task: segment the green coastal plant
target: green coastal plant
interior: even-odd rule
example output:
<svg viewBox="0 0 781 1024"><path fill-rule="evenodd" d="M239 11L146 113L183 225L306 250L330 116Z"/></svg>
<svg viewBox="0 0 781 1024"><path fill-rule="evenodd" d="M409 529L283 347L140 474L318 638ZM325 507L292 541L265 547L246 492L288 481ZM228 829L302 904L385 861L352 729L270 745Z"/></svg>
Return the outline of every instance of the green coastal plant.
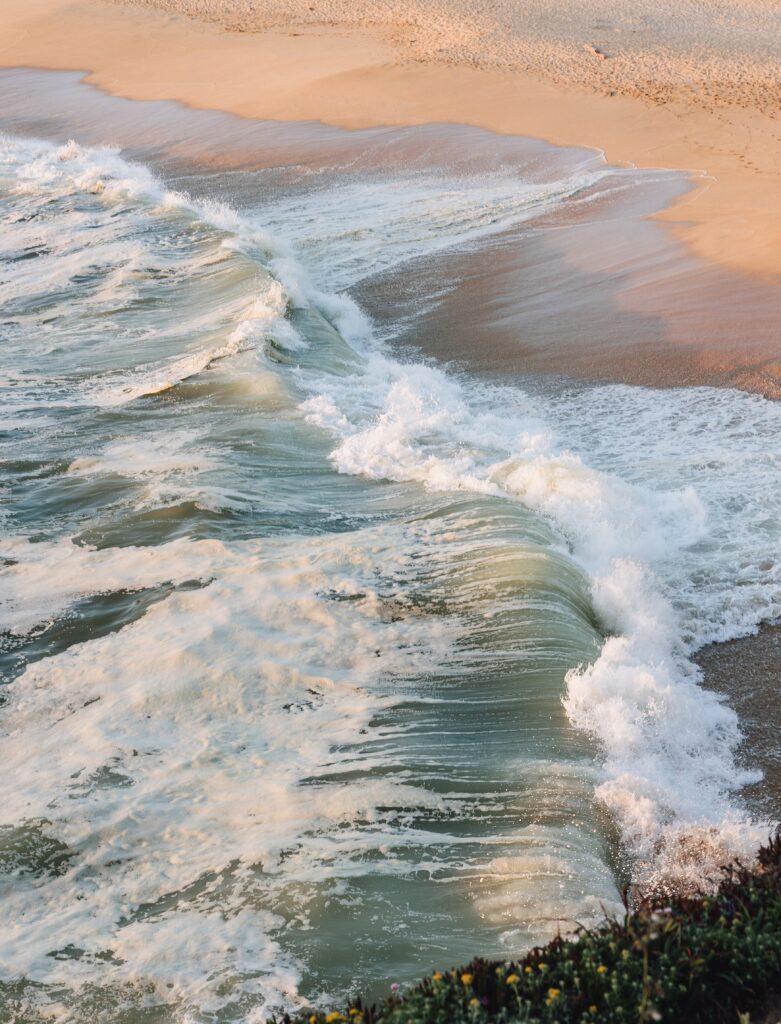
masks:
<svg viewBox="0 0 781 1024"><path fill-rule="evenodd" d="M750 867L737 863L725 867L716 893L646 901L617 920L608 919L596 929L583 928L568 938L558 937L519 960L508 963L476 959L464 968L436 973L407 989L394 985L388 998L371 1006L358 998L341 1011L310 1010L277 1018L276 1024L491 1024L645 1024L657 1021L687 1024L744 1024L781 997L781 834L777 834L759 851L756 863Z"/></svg>

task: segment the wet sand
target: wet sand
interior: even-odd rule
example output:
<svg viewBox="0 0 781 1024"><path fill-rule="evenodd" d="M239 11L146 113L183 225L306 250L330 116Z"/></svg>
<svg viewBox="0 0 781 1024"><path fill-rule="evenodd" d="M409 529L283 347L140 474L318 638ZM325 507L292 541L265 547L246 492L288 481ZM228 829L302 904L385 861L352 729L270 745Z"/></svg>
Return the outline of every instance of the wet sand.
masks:
<svg viewBox="0 0 781 1024"><path fill-rule="evenodd" d="M649 217L660 200L670 201L680 190L680 183L668 179L642 194L611 201L611 214L601 217L593 205L583 217L569 215L565 223L552 224L543 216L534 234L509 232L479 251L446 254L437 265L375 276L356 291L359 299L375 318L390 325L403 320L405 310L422 295L439 297L399 340L441 360L454 360L471 371L508 377L533 372L658 387L727 386L755 392L772 399L781 399L781 356L778 333L781 290L756 279L698 261Z"/></svg>
<svg viewBox="0 0 781 1024"><path fill-rule="evenodd" d="M452 251L410 273L375 273L358 291L358 297L378 319L397 324L418 293L439 296L405 341L442 360L455 360L477 371L507 374L542 372L655 386L703 384L744 388L772 398L781 398L781 280L774 281L698 258L684 240L671 235L658 215L681 207L700 187L682 175L662 174L644 189L618 191L604 211L596 202L584 203L581 214L568 213L566 223L540 222L541 232L509 233L476 251ZM309 122L290 123L254 122L214 112L192 112L173 104L165 117L162 104L126 104L112 137L123 146L130 137L147 146L218 167L265 167L267 163L321 165L366 151L367 166L425 167L431 160L450 165L510 160L517 138L443 125L420 130L358 129L346 133ZM8 71L0 81L6 118L35 116L44 133L74 134L88 142L91 119L111 124L110 100L102 92L78 84L79 74L70 75L65 89L35 71Z"/></svg>
<svg viewBox="0 0 781 1024"><path fill-rule="evenodd" d="M296 120L317 119L347 128L444 122L478 125L497 131L604 149L610 162L707 172L693 192L659 216L702 258L744 272L777 279L781 246L781 153L778 7L767 0L722 0L715 6L613 2L515 5L508 1L478 10L464 0L431 4L328 1L317 5L291 0L153 0L137 5L99 0L6 0L0 11L0 64L85 70L102 89L135 98L170 99L251 117Z"/></svg>
<svg viewBox="0 0 781 1024"><path fill-rule="evenodd" d="M781 624L762 625L757 634L725 643L708 645L699 652L695 660L703 670L709 686L716 691L724 694L729 704L738 714L745 737L743 748L746 763L759 768L764 774L763 780L748 789L746 796L759 810L775 820L781 819L781 747L778 740L779 718L778 690L781 679Z"/></svg>

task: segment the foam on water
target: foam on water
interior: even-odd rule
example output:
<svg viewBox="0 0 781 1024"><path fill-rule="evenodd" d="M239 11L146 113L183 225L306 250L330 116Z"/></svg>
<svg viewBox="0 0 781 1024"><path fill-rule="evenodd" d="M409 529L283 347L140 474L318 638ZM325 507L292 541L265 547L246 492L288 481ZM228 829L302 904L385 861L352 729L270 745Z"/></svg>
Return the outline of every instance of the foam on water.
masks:
<svg viewBox="0 0 781 1024"><path fill-rule="evenodd" d="M532 184L499 172L456 182L419 173L395 182L392 190L367 182L353 184L319 197L325 200L310 216L303 215L297 200L271 202L264 212L274 230L290 241L301 259L312 257L314 279L327 281L331 288L342 289L389 268L457 246L462 248L540 215L541 211L582 195L612 174L596 157L561 180Z"/></svg>
<svg viewBox="0 0 781 1024"><path fill-rule="evenodd" d="M178 542L153 549L91 552L67 544L44 548L52 602L72 602L76 576L96 589L140 588L164 580L217 577L209 586L171 596L125 629L35 664L13 688L3 714L8 767L16 781L8 821L59 821L58 838L79 861L79 872L60 875L45 885L23 872L4 903L14 924L4 930L2 961L11 973L73 983L72 972L93 974L92 956L52 963L51 951L75 946L97 954L108 948L132 976L146 973L133 952L146 946L157 984L174 984L177 995L200 1000L198 971L214 938L225 952L207 990L228 978L266 976L263 995L292 996L279 982L297 976L278 972L286 957L272 941L265 962L251 936L271 935L285 924L262 907L247 907L253 886L241 887L236 875L269 875L269 889L287 856L296 863L284 869L284 884L319 876L318 862L355 858L360 846L382 837L340 833L344 825L376 814L375 802L401 806L421 793L405 798L404 786L332 784L326 797L313 781L332 770L332 749L352 742L381 704L365 693L378 642L390 651L416 644L404 626L376 624L372 606L357 616L351 603L322 603L314 592L334 581L300 546L267 562L258 544L229 551L217 542ZM186 892L199 878L201 891L193 909L170 907L180 936L171 948L172 926L160 906L166 892ZM318 835L317 844L297 854L295 841L306 832ZM308 662L290 659L290 654L310 650ZM230 920L228 934L208 924ZM226 877L209 879L216 865L222 865ZM294 792L304 778L310 781L303 793ZM257 881L260 898L274 903ZM197 927L186 927L190 915L198 917ZM52 615L51 602L37 612ZM167 951L160 963L151 951ZM30 743L39 751L31 763Z"/></svg>
<svg viewBox="0 0 781 1024"><path fill-rule="evenodd" d="M9 523L1 581L9 681L0 715L4 763L15 781L4 802L0 863L6 921L0 956L8 974L48 986L34 997L62 1019L92 1019L87 986L111 993L110 1007L165 1003L197 1019L263 1019L270 1005L297 1005L397 969L418 974L421 958L515 950L618 899L606 817L617 824L635 881L660 885L700 882L725 855L750 854L769 828L742 808L738 790L755 775L736 764L740 724L719 698L705 690L690 657L699 644L748 632L779 610L777 408L755 397L703 388L660 393L625 387L574 387L533 395L395 358L350 298L325 289L381 267L476 238L578 198L603 172L591 165L551 184L421 178L394 193L382 182L243 212L176 193L116 152L5 139L0 154L6 392L13 415L7 441ZM314 275L267 230L281 223L319 269ZM410 187L425 215L421 229L403 212ZM320 208L331 211L320 238L314 217Z"/></svg>
<svg viewBox="0 0 781 1024"><path fill-rule="evenodd" d="M731 837L728 847L746 857L766 833L768 823L748 824L742 811L733 809L729 796L757 776L736 766L733 753L741 737L736 717L715 695L699 688L699 671L688 659L678 595L689 599L695 580L676 594L663 574L680 577L682 564L694 570L709 531L708 510L683 473L675 481L677 489L656 490L589 467L581 457L538 431L522 429L529 421L529 410L518 409L518 397L502 395L496 388L476 395L434 368L406 367L374 356L362 393L375 395L375 408L355 410L340 386L304 404L310 418L340 437L332 457L340 471L394 479L414 479L435 490L464 489L484 494L514 496L554 521L591 577L594 609L609 636L595 664L570 671L565 705L572 723L596 736L605 752L605 781L596 792L621 823L625 840L639 862L635 870L638 881L675 884L677 861L662 854L677 830L710 829ZM751 601L733 616L744 623L758 607ZM761 602L761 614L775 614L766 591ZM754 550L753 534L746 532L746 556ZM746 411L755 412L755 399L745 399ZM658 865L664 857L664 879L658 878ZM706 860L698 869L711 870L717 865ZM688 879L692 866L687 862L680 867ZM731 599L721 590L721 603ZM742 398L732 396L733 408Z"/></svg>

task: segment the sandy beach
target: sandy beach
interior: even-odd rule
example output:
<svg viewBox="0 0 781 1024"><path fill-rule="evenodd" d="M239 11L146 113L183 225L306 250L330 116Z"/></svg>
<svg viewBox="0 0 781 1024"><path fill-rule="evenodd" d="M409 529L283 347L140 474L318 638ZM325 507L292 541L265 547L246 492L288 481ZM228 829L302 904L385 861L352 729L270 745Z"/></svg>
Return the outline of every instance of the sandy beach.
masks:
<svg viewBox="0 0 781 1024"><path fill-rule="evenodd" d="M454 0L434 4L289 0L149 0L134 4L101 0L7 0L0 12L0 61L3 65L79 69L104 90L135 98L165 98L260 118L320 120L345 127L449 121L542 138L564 145L584 145L603 149L609 162L692 170L702 175L696 190L662 216L699 256L735 270L777 278L781 245L780 15L777 4L760 0L723 0L715 5L692 2L666 6L617 0L595 4L575 2L476 5Z"/></svg>

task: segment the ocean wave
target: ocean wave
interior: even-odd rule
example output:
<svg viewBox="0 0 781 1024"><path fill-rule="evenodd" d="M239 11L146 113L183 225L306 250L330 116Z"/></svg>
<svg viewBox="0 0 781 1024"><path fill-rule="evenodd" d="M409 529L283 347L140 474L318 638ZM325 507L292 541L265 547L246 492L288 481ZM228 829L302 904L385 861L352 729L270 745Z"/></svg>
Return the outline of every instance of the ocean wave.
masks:
<svg viewBox="0 0 781 1024"><path fill-rule="evenodd" d="M381 182L337 197L320 248L309 207L278 204L268 215L323 263L316 275L254 214L177 193L116 151L4 139L0 152L6 256L20 256L2 282L9 312L8 391L14 394L13 470L36 482L34 499L17 495L0 590L14 672L1 713L5 762L16 780L5 806L11 846L28 851L10 872L9 921L0 956L16 974L58 986L91 980L149 978L157 998L208 1014L228 1006L296 1005L328 980L314 962L310 932L357 937L390 929L404 900L429 908L430 947L480 927L500 947L537 941L566 921L618 904L608 822L617 824L634 879L645 885L690 885L705 880L717 858L750 853L770 827L744 810L738 790L757 776L738 764L739 722L723 701L705 689L690 656L701 643L746 632L781 607L767 494L777 491L776 415L761 399L726 391L586 387L532 394L394 357L355 302L325 285L356 281L360 271L463 244L580 195L600 168L519 191L517 180L417 183L427 222L422 230ZM374 219L364 235L339 219L370 207ZM424 936L410 933L398 946L419 952ZM61 854L56 871L42 855L53 842ZM718 418L719 453L710 444L711 416ZM207 981L192 964L216 964Z"/></svg>

